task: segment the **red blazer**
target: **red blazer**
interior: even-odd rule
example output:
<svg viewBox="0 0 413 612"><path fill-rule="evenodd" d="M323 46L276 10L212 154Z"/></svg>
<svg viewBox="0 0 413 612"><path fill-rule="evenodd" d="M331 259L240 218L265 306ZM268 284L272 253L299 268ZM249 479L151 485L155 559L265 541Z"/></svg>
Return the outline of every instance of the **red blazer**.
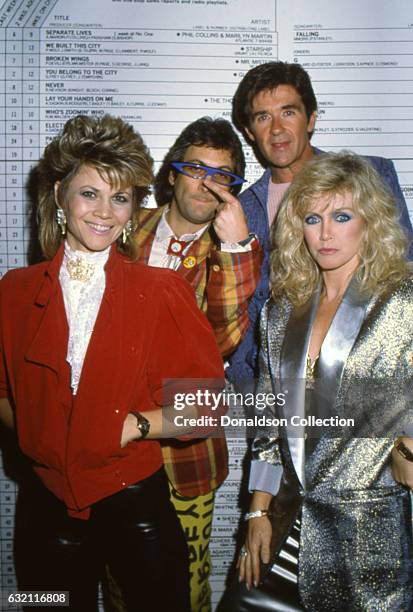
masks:
<svg viewBox="0 0 413 612"><path fill-rule="evenodd" d="M121 450L120 443L123 421L130 410L146 411L162 406L163 380L167 378L223 378L222 361L210 325L198 308L190 285L174 272L130 262L113 248L106 269L106 288L85 359L77 395L73 398L70 388L70 368L66 361L68 330L62 293L58 276L63 254L62 247L52 261L8 272L0 282L0 397L8 397L15 410L19 443L22 449L33 461L34 469L47 487L66 504L72 514L87 518L90 505L155 472L163 463L158 441L134 441Z"/></svg>

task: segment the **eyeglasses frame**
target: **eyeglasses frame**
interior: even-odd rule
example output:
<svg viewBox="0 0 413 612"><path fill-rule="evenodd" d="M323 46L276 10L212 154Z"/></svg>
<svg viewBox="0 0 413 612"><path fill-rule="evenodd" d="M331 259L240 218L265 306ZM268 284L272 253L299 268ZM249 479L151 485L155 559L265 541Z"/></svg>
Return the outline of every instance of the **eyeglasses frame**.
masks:
<svg viewBox="0 0 413 612"><path fill-rule="evenodd" d="M247 181L244 178L231 172L218 168L208 166L193 162L174 161L169 164L175 169L175 170L181 174L189 177L196 180L205 180L209 176L211 176L211 179L216 183L222 186L231 187L242 184ZM188 166L206 171L206 176L202 177L195 177L183 171L183 166ZM230 183L224 184L214 180L213 177L214 174L222 174L230 177L234 180Z"/></svg>

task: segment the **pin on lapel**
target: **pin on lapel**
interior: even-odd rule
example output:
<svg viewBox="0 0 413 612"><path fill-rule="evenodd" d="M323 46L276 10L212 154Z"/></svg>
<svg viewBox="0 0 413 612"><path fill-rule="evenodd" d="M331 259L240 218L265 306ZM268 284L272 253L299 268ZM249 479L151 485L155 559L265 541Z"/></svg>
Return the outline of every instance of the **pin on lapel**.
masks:
<svg viewBox="0 0 413 612"><path fill-rule="evenodd" d="M188 269L189 269L193 268L196 264L196 258L193 256L188 256L184 258L183 262L183 266Z"/></svg>

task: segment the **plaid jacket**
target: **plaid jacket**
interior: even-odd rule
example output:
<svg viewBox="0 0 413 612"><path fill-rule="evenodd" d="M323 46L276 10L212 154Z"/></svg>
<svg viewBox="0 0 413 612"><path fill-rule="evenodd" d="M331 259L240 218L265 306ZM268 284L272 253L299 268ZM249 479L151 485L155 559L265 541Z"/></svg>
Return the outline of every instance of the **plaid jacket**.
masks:
<svg viewBox="0 0 413 612"><path fill-rule="evenodd" d="M213 228L209 228L202 236L191 245L185 257L191 256L196 259L196 264L189 269L181 265L177 272L187 280L193 287L199 307L206 315L214 330L219 348L223 356L230 354L238 345L244 336L249 324L248 309L248 299L253 293L259 279L262 252L257 240L253 242L251 251L240 253L225 253L219 250L219 243L214 234ZM165 468L171 483L180 494L189 497L205 494L219 486L228 473L226 444L224 435L192 442L168 441L168 445L163 445L163 453ZM139 247L139 262L148 262L157 227L165 207L154 209L141 209L138 226L135 237Z"/></svg>

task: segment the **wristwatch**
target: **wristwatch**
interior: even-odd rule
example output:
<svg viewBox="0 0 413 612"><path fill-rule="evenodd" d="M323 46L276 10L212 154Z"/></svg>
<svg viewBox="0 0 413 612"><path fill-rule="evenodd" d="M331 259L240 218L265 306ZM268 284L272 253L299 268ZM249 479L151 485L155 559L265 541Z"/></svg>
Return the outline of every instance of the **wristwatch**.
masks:
<svg viewBox="0 0 413 612"><path fill-rule="evenodd" d="M245 239L238 242L237 244L243 247L244 247L250 244L256 237L254 233L250 233L248 237Z"/></svg>
<svg viewBox="0 0 413 612"><path fill-rule="evenodd" d="M413 453L404 443L402 439L402 437L398 437L395 441L394 443L394 447L401 456L410 462L413 462Z"/></svg>
<svg viewBox="0 0 413 612"><path fill-rule="evenodd" d="M150 422L140 413L136 411L132 411L131 414L132 414L136 417L137 421L137 427L139 430L141 434L141 439L145 438L149 433L150 429Z"/></svg>

